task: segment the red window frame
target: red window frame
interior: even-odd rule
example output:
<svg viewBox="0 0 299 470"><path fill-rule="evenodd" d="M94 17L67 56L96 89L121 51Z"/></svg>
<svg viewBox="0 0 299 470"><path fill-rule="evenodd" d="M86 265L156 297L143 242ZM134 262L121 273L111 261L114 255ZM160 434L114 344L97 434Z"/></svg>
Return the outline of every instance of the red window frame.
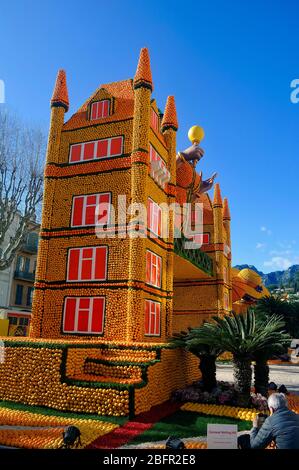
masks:
<svg viewBox="0 0 299 470"><path fill-rule="evenodd" d="M159 117L156 112L155 112L153 108L151 108L151 126L155 131L159 131Z"/></svg>
<svg viewBox="0 0 299 470"><path fill-rule="evenodd" d="M201 245L208 244L210 243L210 234L208 233L204 233L202 234L198 234L193 237L193 241Z"/></svg>
<svg viewBox="0 0 299 470"><path fill-rule="evenodd" d="M110 220L111 193L98 193L94 194L74 196L72 206L71 227L92 226L98 225L97 226L109 224ZM97 212L97 207L100 209Z"/></svg>
<svg viewBox="0 0 299 470"><path fill-rule="evenodd" d="M66 297L64 302L63 323L63 333L95 334L102 334L104 330L105 306L105 297L101 296L97 297Z"/></svg>
<svg viewBox="0 0 299 470"><path fill-rule="evenodd" d="M102 281L107 279L108 246L97 246L95 247L89 247L71 248L68 252L67 275L67 282Z"/></svg>
<svg viewBox="0 0 299 470"><path fill-rule="evenodd" d="M152 300L146 299L145 302L145 336L161 336L161 303Z"/></svg>
<svg viewBox="0 0 299 470"><path fill-rule="evenodd" d="M150 174L151 176L156 182L160 187L164 189L165 185L165 177L169 177L168 178L169 181L170 174L166 164L164 160L151 144L150 145L150 150L149 154L150 158ZM154 162L158 162L158 165L155 165Z"/></svg>
<svg viewBox="0 0 299 470"><path fill-rule="evenodd" d="M98 101L91 104L91 107L90 120L95 120L107 117L110 113L110 100L102 100Z"/></svg>
<svg viewBox="0 0 299 470"><path fill-rule="evenodd" d="M149 250L147 250L146 255L146 283L158 288L161 288L162 278L162 258L158 255Z"/></svg>
<svg viewBox="0 0 299 470"><path fill-rule="evenodd" d="M161 161L163 167L166 167L166 164L162 157L160 155L150 143L150 162L157 161Z"/></svg>
<svg viewBox="0 0 299 470"><path fill-rule="evenodd" d="M147 219L148 217L148 228L151 232L159 237L161 237L162 229L162 210L158 204L154 202L151 198L148 198Z"/></svg>
<svg viewBox="0 0 299 470"><path fill-rule="evenodd" d="M119 156L123 154L123 136L116 136L110 138L73 144L70 146L69 157L69 163L72 164L105 158L115 157Z"/></svg>

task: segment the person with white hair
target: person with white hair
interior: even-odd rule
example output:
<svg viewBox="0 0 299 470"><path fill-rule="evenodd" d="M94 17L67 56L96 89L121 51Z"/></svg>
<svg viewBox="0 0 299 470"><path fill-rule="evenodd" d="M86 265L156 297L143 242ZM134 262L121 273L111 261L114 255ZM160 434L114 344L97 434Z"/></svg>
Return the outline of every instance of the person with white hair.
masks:
<svg viewBox="0 0 299 470"><path fill-rule="evenodd" d="M258 416L253 421L253 427L250 434L250 447L264 449L273 441L275 442L278 449L299 449L299 415L290 410L289 410L286 396L282 393L272 393L268 399L268 407L270 411L270 416L266 418L262 425L260 425Z"/></svg>

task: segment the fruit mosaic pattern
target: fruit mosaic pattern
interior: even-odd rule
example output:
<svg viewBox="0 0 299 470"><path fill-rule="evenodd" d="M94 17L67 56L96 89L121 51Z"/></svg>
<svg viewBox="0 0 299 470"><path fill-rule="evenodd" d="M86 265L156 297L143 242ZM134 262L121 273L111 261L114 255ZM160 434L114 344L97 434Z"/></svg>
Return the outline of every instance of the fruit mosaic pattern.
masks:
<svg viewBox="0 0 299 470"><path fill-rule="evenodd" d="M92 342L52 340L10 338L5 341L5 362L0 364L0 399L29 405L46 406L53 409L81 413L94 413L99 415L120 417L141 413L153 406L168 400L173 389L183 387L186 381L191 382L199 378L198 360L195 356L182 350L178 351L168 345L137 343L133 347L127 343L104 343ZM177 359L186 364L184 377L177 365ZM160 377L168 375L169 380L161 382Z"/></svg>

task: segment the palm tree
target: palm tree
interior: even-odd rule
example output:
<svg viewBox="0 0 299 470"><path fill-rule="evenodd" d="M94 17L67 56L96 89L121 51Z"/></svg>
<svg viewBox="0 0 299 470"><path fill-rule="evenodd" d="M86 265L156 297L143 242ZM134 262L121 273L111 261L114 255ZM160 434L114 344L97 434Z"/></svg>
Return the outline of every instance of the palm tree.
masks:
<svg viewBox="0 0 299 470"><path fill-rule="evenodd" d="M266 397L268 395L269 369L267 362L274 354L278 354L283 352L287 344L289 344L291 339L289 335L282 330L285 325L283 318L273 314L270 320L263 321L259 321L258 328L263 329L267 328L268 331L272 330L271 339L263 348L256 351L253 355L253 360L255 361L254 370L254 382L255 392L261 394Z"/></svg>
<svg viewBox="0 0 299 470"><path fill-rule="evenodd" d="M261 351L265 351L267 347L275 342L279 342L277 328L274 319L266 320L257 324L254 311L251 309L244 314L233 313L222 318L213 317L213 322L207 322L202 325L200 335L193 339L193 345L206 344L222 350L231 352L233 356L234 376L236 388L239 393L239 402L244 406L248 405L250 401L250 394L252 374L251 366L251 362L254 355Z"/></svg>
<svg viewBox="0 0 299 470"><path fill-rule="evenodd" d="M182 331L179 333L175 333L171 341L175 346L183 348L190 352L200 359L199 368L201 372L201 377L204 391L210 392L217 386L216 377L216 359L223 351L222 349L211 345L196 342L196 338L200 337L202 326L195 328L188 328L188 332Z"/></svg>
<svg viewBox="0 0 299 470"><path fill-rule="evenodd" d="M281 300L280 298L273 295L269 296L266 296L261 298L257 303L255 309L256 313L262 317L262 318L269 317L272 315L280 315L284 314L286 305L285 301Z"/></svg>

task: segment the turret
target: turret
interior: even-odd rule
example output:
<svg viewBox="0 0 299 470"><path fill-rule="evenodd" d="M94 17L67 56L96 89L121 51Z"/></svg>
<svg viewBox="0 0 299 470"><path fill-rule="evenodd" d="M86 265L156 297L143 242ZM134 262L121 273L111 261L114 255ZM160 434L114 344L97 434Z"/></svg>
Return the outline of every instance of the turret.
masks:
<svg viewBox="0 0 299 470"><path fill-rule="evenodd" d="M170 173L170 180L168 186L168 202L169 206L175 202L176 169L176 133L178 129L178 123L174 96L168 96L162 121L161 128L168 150L168 169ZM172 322L173 318L173 301L171 293L173 292L173 281L174 257L173 253L170 249L167 254L167 264L166 285L166 289L169 294L169 297L166 302L166 317L168 320L166 328L166 335L170 337L173 332L173 326ZM172 211L170 211L168 220L169 228L169 241L173 242L173 227L174 215Z"/></svg>
<svg viewBox="0 0 299 470"><path fill-rule="evenodd" d="M133 152L143 151L148 152L149 131L150 123L150 105L151 93L153 89L152 76L150 66L149 54L147 48L142 48L140 54L139 61L133 83L134 93L134 110L133 133Z"/></svg>
<svg viewBox="0 0 299 470"><path fill-rule="evenodd" d="M134 108L133 129L132 150L131 159L132 163L131 170L131 204L141 204L146 208L148 202L147 183L149 160L149 140L150 118L151 94L153 87L149 55L147 48L142 48L140 54L139 61L133 82L134 94ZM126 340L140 340L143 336L145 304L138 299L137 293L130 290L128 304ZM137 278L141 282L145 280L146 266L146 257L145 238L130 238L130 259L134 259L135 263L130 263L129 270L129 282L134 282ZM146 232L147 228L145 219L139 228L139 233ZM131 223L133 218L131 214Z"/></svg>
<svg viewBox="0 0 299 470"><path fill-rule="evenodd" d="M215 186L214 192L213 207L214 225L215 229L214 236L214 243L216 244L220 244L224 242L223 231L223 204L221 194L220 187L218 183L216 183Z"/></svg>
<svg viewBox="0 0 299 470"><path fill-rule="evenodd" d="M61 133L64 122L64 116L69 108L68 92L66 82L66 75L64 70L59 70L57 76L53 94L50 102L51 106L51 110L50 125L46 158L43 199L42 210L41 231L48 229L52 226L53 208L53 203L55 192L55 183L47 178L47 171L52 163L59 163ZM34 295L32 309L32 321L31 325L30 336L35 337L41 336L42 332L42 320L43 312L45 307L44 300L40 300L39 294ZM36 269L36 275L38 279L47 279L47 266L45 253L47 250L41 245L43 241L40 241ZM40 297L43 299L43 295Z"/></svg>
<svg viewBox="0 0 299 470"><path fill-rule="evenodd" d="M178 129L178 123L174 96L168 96L162 121L161 127L168 149L169 154L168 167L171 176L170 183L176 184L176 133Z"/></svg>
<svg viewBox="0 0 299 470"><path fill-rule="evenodd" d="M227 198L224 198L223 203L223 223L226 231L227 237L227 243L229 247L231 247L231 243L230 224L231 219L230 212Z"/></svg>
<svg viewBox="0 0 299 470"><path fill-rule="evenodd" d="M59 70L57 76L55 85L53 93L51 100L51 111L50 126L48 142L47 155L47 163L59 163L59 154L60 138L62 129L64 122L64 118L65 112L67 112L69 108L69 103L67 86L66 81L66 75L64 70Z"/></svg>

